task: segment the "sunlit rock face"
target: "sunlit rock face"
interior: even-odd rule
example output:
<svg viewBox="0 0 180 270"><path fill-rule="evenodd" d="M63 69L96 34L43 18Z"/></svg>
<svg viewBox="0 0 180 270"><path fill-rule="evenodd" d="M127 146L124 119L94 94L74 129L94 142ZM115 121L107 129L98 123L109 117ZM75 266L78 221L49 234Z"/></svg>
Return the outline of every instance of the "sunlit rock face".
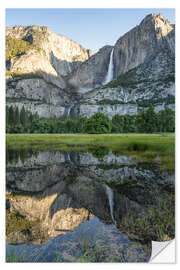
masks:
<svg viewBox="0 0 180 270"><path fill-rule="evenodd" d="M151 62L156 55L160 53L168 51L169 56L173 58L175 53L174 48L174 27L161 15L149 14L151 15L146 16L142 22L137 26L128 32L124 35L116 42L114 46L113 61L113 79L115 79L122 73L124 73L136 67L145 62ZM98 76L99 72L104 72L104 74L101 78L100 82L102 83L108 70L108 66L109 62L110 58L110 53L113 47L109 46L105 46L96 54L90 59L78 68L72 75L71 82L82 78L85 82L84 76L89 76L89 79L93 79L93 75L89 70L92 65L94 65L94 71L96 75L94 83L99 80ZM103 63L106 68L98 65L101 59L107 59L108 63ZM75 85L81 87L81 84L77 82ZM159 69L158 65L156 68ZM87 86L88 89L88 83Z"/></svg>
<svg viewBox="0 0 180 270"><path fill-rule="evenodd" d="M128 32L117 41L114 48L114 78L121 74L126 72L133 68L145 62L153 61L151 59L163 50L165 51L168 50L170 56L174 56L174 37L172 32L174 28L161 14L157 15L153 14L149 14L151 15L146 16L140 24Z"/></svg>
<svg viewBox="0 0 180 270"><path fill-rule="evenodd" d="M57 84L57 87L61 88L65 88L65 83L62 78L58 75L56 71L52 66L45 55L43 51L30 50L13 62L11 69L12 72L16 72L18 71L24 73L35 73L40 76L42 75L42 76L45 80L50 82L50 78L52 78L52 83Z"/></svg>
<svg viewBox="0 0 180 270"><path fill-rule="evenodd" d="M169 108L174 110L175 82L174 84L175 42L175 31L174 26L169 23L162 15L158 15L150 14L137 26L128 32L119 39L114 46L113 59L113 78L119 80L113 84L97 88L84 94L79 106L80 115L81 114L88 117L100 111L111 118L117 114L121 115L126 114L134 115L138 113L143 109L146 108L145 103L149 104L153 103L154 108L156 112ZM172 97L171 101L169 101L169 97ZM121 75L120 79L117 78Z"/></svg>
<svg viewBox="0 0 180 270"><path fill-rule="evenodd" d="M6 35L12 37L18 38L29 42L36 46L42 48L49 61L52 66L60 76L62 75L66 75L72 72L74 68L75 68L83 62L87 60L92 54L92 50L87 50L77 43L69 39L64 36L51 32L46 26L37 26L24 26L6 27Z"/></svg>
<svg viewBox="0 0 180 270"><path fill-rule="evenodd" d="M175 111L175 26L171 24L161 15L149 14L143 19L141 23L119 38L113 46L105 45L94 56L90 50L86 50L80 45L73 41L60 35L52 33L47 27L32 26L22 27L24 26L10 27L6 28L6 35L28 41L39 48L29 51L22 55L12 60L8 67L11 71L32 74L28 79L21 76L15 78L11 77L7 77L6 89L7 105L12 106L24 107L33 113L37 112L41 117L50 118L54 117L82 115L88 118L99 111L111 118L117 114L122 115L126 114L135 115L152 104L156 112L169 108ZM110 84L104 85L105 80L111 66L112 80Z"/></svg>
<svg viewBox="0 0 180 270"><path fill-rule="evenodd" d="M18 72L22 74L15 78L11 77L12 76L7 77L6 88L7 105L17 107L20 109L24 106L26 110L30 111L33 114L37 112L40 117L50 118L54 117L58 118L66 114L66 108L74 101L73 92L66 83L64 76L70 73L82 63L92 56L92 51L84 49L82 46L71 40L63 36L52 33L47 27L32 26L22 27L24 26L6 27L6 35L10 37L21 39L29 42L39 48L28 51L24 54L12 59L8 69L12 72ZM29 73L29 77L22 76ZM67 89L64 92L63 89Z"/></svg>

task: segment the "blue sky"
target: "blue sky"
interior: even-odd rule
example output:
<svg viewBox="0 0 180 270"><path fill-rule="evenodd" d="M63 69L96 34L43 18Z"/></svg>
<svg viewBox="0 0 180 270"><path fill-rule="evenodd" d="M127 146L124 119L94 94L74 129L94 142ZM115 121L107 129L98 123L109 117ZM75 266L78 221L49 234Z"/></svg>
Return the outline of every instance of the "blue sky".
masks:
<svg viewBox="0 0 180 270"><path fill-rule="evenodd" d="M77 42L87 49L91 49L96 52L105 45L114 45L118 38L140 23L144 17L150 13L156 13L154 14L162 13L171 23L175 23L175 9L146 9L97 9L33 9L27 8L25 9L6 9L6 26L23 25L43 25L48 26L51 31L65 36Z"/></svg>

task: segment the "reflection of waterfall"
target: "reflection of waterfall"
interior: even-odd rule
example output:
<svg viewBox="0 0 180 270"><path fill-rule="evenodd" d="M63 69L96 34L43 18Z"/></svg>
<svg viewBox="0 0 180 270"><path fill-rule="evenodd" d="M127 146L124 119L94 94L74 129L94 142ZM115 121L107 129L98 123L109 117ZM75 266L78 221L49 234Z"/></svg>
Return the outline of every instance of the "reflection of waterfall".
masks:
<svg viewBox="0 0 180 270"><path fill-rule="evenodd" d="M109 186L105 185L106 192L109 202L110 212L113 223L116 223L113 215L113 210L114 204L113 199L114 195L113 197L113 191Z"/></svg>
<svg viewBox="0 0 180 270"><path fill-rule="evenodd" d="M65 162L72 163L73 163L71 160L70 152L69 154L68 151L65 155Z"/></svg>
<svg viewBox="0 0 180 270"><path fill-rule="evenodd" d="M70 154L68 152L67 155L67 161L71 162Z"/></svg>
<svg viewBox="0 0 180 270"><path fill-rule="evenodd" d="M111 52L110 57L109 65L107 74L103 83L103 85L107 84L108 83L112 80L113 80L113 57L114 47Z"/></svg>

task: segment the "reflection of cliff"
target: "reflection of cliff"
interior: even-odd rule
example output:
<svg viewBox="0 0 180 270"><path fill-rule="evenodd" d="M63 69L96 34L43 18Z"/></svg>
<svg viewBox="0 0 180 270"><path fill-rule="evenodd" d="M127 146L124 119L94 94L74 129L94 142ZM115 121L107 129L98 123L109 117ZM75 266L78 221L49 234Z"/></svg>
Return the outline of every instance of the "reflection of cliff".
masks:
<svg viewBox="0 0 180 270"><path fill-rule="evenodd" d="M7 161L7 169L6 173L7 183L7 191L14 192L41 192L51 185L63 180L75 180L77 176L84 176L102 183L106 183L118 186L123 185L136 186L139 188L144 188L173 187L174 183L174 175L163 174L158 172L159 171L148 164L141 165L135 164L131 158L127 156L115 156L111 151L103 157L99 159L90 153L79 153L75 152L71 153L56 151L52 152L48 151L42 151L21 161L21 156L10 162Z"/></svg>
<svg viewBox="0 0 180 270"><path fill-rule="evenodd" d="M35 196L25 196L13 197L9 199L11 211L14 211L25 217L31 221L36 221L36 227L38 222L40 233L45 239L66 233L66 230L73 230L83 222L90 219L95 215L103 222L108 224L115 223L116 226L121 221L122 215L130 214L132 212L138 215L144 212L144 207L113 191L114 194L112 208L105 185L99 184L88 178L82 176L76 178L74 182L62 181L48 188L42 193ZM114 219L112 219L112 211L113 213Z"/></svg>
<svg viewBox="0 0 180 270"><path fill-rule="evenodd" d="M57 197L57 194L56 194L40 199L33 197L25 196L18 198L14 199L10 199L11 211L14 211L25 217L28 221L34 222L32 228L31 227L32 233L32 239L35 240L39 239L41 241L49 238L54 237L60 234L65 234L67 229L67 231L72 230L88 219L93 218L89 211L83 208L72 208L69 204L72 198L68 198L65 193L61 195L61 200L59 200L62 207L51 216L51 207L54 201ZM34 232L36 229L39 233L39 235ZM12 237L9 239L11 240L14 238Z"/></svg>
<svg viewBox="0 0 180 270"><path fill-rule="evenodd" d="M127 216L142 217L146 212L149 206L156 205L161 198L161 191L168 186L165 180L158 175L153 171L145 167L138 167L129 157L116 157L111 153L100 159L99 160L88 153L80 154L76 153L70 154L63 152L49 152L45 151L32 156L27 159L23 163L20 159L7 164L7 191L25 195L16 197L9 195L10 210L18 213L31 221L36 221L36 228L40 230L42 235L47 239L74 229L83 222L92 218L93 214L106 224L110 224L114 223L116 227L120 227L123 218ZM164 187L162 184L164 180Z"/></svg>

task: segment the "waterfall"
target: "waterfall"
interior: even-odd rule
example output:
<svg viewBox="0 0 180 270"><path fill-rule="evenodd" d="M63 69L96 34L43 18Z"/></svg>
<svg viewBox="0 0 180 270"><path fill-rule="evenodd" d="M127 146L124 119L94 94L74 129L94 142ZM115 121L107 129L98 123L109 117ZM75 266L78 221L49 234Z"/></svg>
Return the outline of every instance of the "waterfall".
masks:
<svg viewBox="0 0 180 270"><path fill-rule="evenodd" d="M69 118L71 110L73 106L74 105L70 105L67 109L67 115Z"/></svg>
<svg viewBox="0 0 180 270"><path fill-rule="evenodd" d="M108 198L110 210L110 212L113 223L116 223L113 215L113 210L114 204L113 199L114 195L113 197L113 191L109 186L105 185L106 193Z"/></svg>
<svg viewBox="0 0 180 270"><path fill-rule="evenodd" d="M106 84L113 80L113 67L114 69L113 64L113 57L114 47L111 52L110 57L109 65L107 74L103 83L104 86Z"/></svg>

